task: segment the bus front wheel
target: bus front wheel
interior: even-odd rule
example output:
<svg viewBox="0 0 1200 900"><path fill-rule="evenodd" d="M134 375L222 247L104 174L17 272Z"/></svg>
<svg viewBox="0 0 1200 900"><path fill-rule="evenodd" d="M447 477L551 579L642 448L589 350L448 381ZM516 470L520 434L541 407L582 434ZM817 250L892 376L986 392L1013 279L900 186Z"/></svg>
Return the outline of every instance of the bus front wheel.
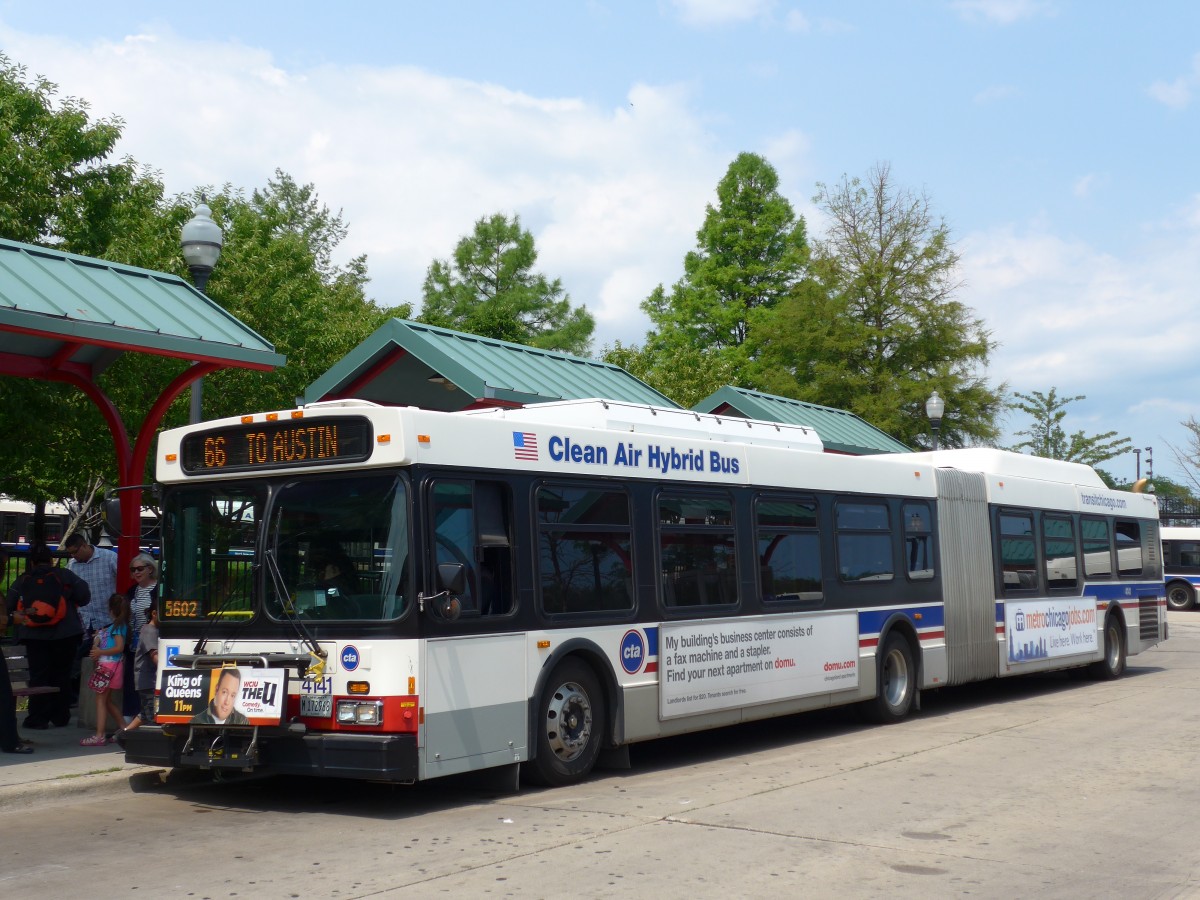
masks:
<svg viewBox="0 0 1200 900"><path fill-rule="evenodd" d="M535 783L551 786L562 786L580 782L590 773L599 755L606 720L604 702L598 681L590 668L578 659L567 659L555 668L538 698L534 757L523 766L526 778Z"/></svg>
<svg viewBox="0 0 1200 900"><path fill-rule="evenodd" d="M1125 634L1120 621L1116 615L1110 613L1106 618L1104 633L1105 644L1103 659L1089 666L1089 673L1095 678L1101 680L1110 680L1118 678L1124 673L1126 666L1126 653Z"/></svg>
<svg viewBox="0 0 1200 900"><path fill-rule="evenodd" d="M899 721L907 716L913 707L917 688L915 663L910 645L901 635L893 632L886 639L877 662L877 689L875 698L867 703L864 710L870 720L885 724Z"/></svg>
<svg viewBox="0 0 1200 900"><path fill-rule="evenodd" d="M1190 584L1183 582L1172 582L1167 589L1167 604L1169 609L1179 611L1191 609L1195 603L1195 591Z"/></svg>

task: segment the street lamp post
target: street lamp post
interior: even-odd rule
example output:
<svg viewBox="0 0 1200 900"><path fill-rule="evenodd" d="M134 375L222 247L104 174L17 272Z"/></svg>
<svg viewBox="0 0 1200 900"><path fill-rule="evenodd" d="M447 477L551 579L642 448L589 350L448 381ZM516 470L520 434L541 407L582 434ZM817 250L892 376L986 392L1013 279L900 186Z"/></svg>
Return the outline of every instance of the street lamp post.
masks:
<svg viewBox="0 0 1200 900"><path fill-rule="evenodd" d="M926 413L930 422L933 441L931 446L934 451L938 450L938 436L945 409L945 403L935 389L927 400L925 406Z"/></svg>
<svg viewBox="0 0 1200 900"><path fill-rule="evenodd" d="M195 207L193 217L183 226L181 234L181 246L183 255L195 285L199 291L204 292L208 280L220 256L223 245L223 233L212 217L212 212L206 201L206 197L202 193L200 201ZM191 399L190 422L195 423L201 420L201 408L203 389L202 379L197 379L191 387Z"/></svg>

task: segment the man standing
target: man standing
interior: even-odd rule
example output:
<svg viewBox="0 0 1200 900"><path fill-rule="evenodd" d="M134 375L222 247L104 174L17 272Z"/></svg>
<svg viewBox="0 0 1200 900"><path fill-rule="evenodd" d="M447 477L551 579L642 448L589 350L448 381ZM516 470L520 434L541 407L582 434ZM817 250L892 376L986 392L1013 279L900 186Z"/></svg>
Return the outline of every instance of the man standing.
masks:
<svg viewBox="0 0 1200 900"><path fill-rule="evenodd" d="M62 544L71 559L67 568L87 584L92 598L99 600L81 611L85 636L89 644L96 631L112 624L108 608L108 599L116 592L117 554L110 550L94 547L81 533L73 533Z"/></svg>
<svg viewBox="0 0 1200 900"><path fill-rule="evenodd" d="M80 680L82 659L88 655L96 632L112 624L108 600L116 590L117 554L110 550L95 547L80 533L73 533L64 540L62 546L70 557L68 569L88 584L91 596L97 601L80 610L83 627L80 643L69 681L71 706L77 701L80 693Z"/></svg>
<svg viewBox="0 0 1200 900"><path fill-rule="evenodd" d="M25 645L29 666L29 682L32 687L49 686L58 688L57 692L30 696L27 717L22 725L28 729L47 729L51 724L62 727L70 721L70 678L82 633L80 609L89 605L91 597L87 584L71 572L55 566L53 556L45 544L32 547L30 555L31 568L13 582L7 594L7 609L17 626L17 639Z"/></svg>

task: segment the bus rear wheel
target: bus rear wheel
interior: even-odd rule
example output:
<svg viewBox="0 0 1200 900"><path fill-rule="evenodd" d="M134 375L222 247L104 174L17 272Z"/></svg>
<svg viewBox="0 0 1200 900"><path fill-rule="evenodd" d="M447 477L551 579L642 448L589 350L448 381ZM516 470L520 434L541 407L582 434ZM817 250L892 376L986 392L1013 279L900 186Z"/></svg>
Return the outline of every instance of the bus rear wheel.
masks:
<svg viewBox="0 0 1200 900"><path fill-rule="evenodd" d="M598 681L590 668L578 659L567 659L555 668L538 698L534 757L524 765L523 773L527 780L547 786L562 786L580 782L591 772L599 755L606 719L603 698Z"/></svg>
<svg viewBox="0 0 1200 900"><path fill-rule="evenodd" d="M1090 665L1088 671L1092 677L1101 680L1112 680L1118 678L1124 673L1126 666L1126 655L1125 632L1117 616L1111 613L1106 617L1104 633L1105 642L1103 659Z"/></svg>
<svg viewBox="0 0 1200 900"><path fill-rule="evenodd" d="M1195 592L1192 586L1184 582L1172 582L1167 589L1167 604L1169 609L1179 611L1191 609L1195 604Z"/></svg>
<svg viewBox="0 0 1200 900"><path fill-rule="evenodd" d="M893 631L886 639L876 667L877 688L875 698L866 704L864 711L871 721L885 724L900 721L908 715L914 704L917 687L915 667L912 650L907 640Z"/></svg>

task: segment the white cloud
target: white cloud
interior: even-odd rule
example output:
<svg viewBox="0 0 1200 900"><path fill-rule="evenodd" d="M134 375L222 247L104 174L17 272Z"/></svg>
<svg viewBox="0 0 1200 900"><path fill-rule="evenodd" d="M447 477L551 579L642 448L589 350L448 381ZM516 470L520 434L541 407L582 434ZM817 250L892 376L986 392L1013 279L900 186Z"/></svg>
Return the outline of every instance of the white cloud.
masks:
<svg viewBox="0 0 1200 900"><path fill-rule="evenodd" d="M1017 95L1018 91L1013 85L992 85L976 93L971 101L976 104L986 104L1001 101Z"/></svg>
<svg viewBox="0 0 1200 900"><path fill-rule="evenodd" d="M953 0L949 5L967 20L984 20L1002 25L1008 25L1024 19L1047 15L1052 15L1056 12L1053 4L1039 0Z"/></svg>
<svg viewBox="0 0 1200 900"><path fill-rule="evenodd" d="M1076 179L1072 186L1072 192L1077 198L1084 199L1090 197L1098 190L1108 185L1110 180L1108 174L1096 173L1088 173Z"/></svg>
<svg viewBox="0 0 1200 900"><path fill-rule="evenodd" d="M811 31L811 22L803 13L798 10L789 10L784 19L784 25L786 30L797 33L807 33Z"/></svg>
<svg viewBox="0 0 1200 900"><path fill-rule="evenodd" d="M719 146L695 110L687 86L637 84L615 108L600 108L576 98L533 96L496 85L449 78L410 66L284 69L264 51L242 45L190 41L165 29L120 40L72 44L0 29L0 42L7 54L61 84L62 94L86 97L95 116L119 114L127 124L118 150L160 170L172 194L204 185L262 187L277 167L316 187L323 202L343 211L351 229L342 256L369 254L370 294L383 304L419 303L423 276L433 258L446 258L478 218L497 212L517 215L536 238L539 271L560 279L576 304L586 304L597 318L596 349L614 339L640 343L647 326L638 304L659 282L671 284L681 276L683 255L695 246L695 232L735 151ZM803 168L807 144L800 132L788 132L773 145L772 160L784 178Z"/></svg>
<svg viewBox="0 0 1200 900"><path fill-rule="evenodd" d="M776 4L775 0L671 0L671 4L678 12L682 22L691 26L703 27L749 21L769 15Z"/></svg>
<svg viewBox="0 0 1200 900"><path fill-rule="evenodd" d="M1174 109L1183 109L1190 105L1193 92L1200 87L1200 54L1196 54L1192 59L1191 71L1169 82L1165 81L1158 81L1151 84L1147 91L1152 98L1165 105Z"/></svg>
<svg viewBox="0 0 1200 900"><path fill-rule="evenodd" d="M985 322L1000 345L992 360L991 371L996 381L1007 381L1011 390L1026 392L1057 387L1061 394L1087 394L1087 401L1072 405L1065 427L1093 432L1113 430L1133 438L1135 444L1185 440L1175 423L1200 412L1200 376L1179 362L1194 357L1194 336L1200 329L1200 306L1194 303L1195 284L1200 282L1200 229L1188 219L1192 209L1185 209L1173 220L1145 236L1144 245L1124 248L1120 257L1103 253L1083 242L1063 239L1035 225L1021 229L1009 226L971 234L960 243L966 285L961 297ZM1022 413L1009 416L1009 428L1023 428Z"/></svg>

